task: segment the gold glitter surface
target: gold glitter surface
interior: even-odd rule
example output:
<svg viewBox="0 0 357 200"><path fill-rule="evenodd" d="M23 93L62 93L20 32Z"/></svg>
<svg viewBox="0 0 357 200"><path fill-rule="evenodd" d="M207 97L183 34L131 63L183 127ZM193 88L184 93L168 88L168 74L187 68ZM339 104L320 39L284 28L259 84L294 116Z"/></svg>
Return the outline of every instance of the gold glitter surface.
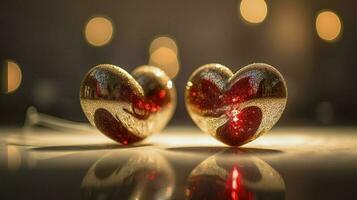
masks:
<svg viewBox="0 0 357 200"><path fill-rule="evenodd" d="M80 90L80 103L85 114L90 123L110 138L124 144L128 144L139 141L150 135L163 129L171 118L176 106L176 91L172 82L166 74L161 70L152 66L143 66L136 68L133 72L133 76L117 66L106 64L102 64L91 69L86 75L82 82Z"/></svg>
<svg viewBox="0 0 357 200"><path fill-rule="evenodd" d="M186 87L185 97L187 109L191 117L200 129L225 143L232 145L241 145L251 141L270 130L279 119L284 111L287 100L287 93L286 84L281 74L273 67L269 65L260 63L256 63L244 67L234 74L225 66L218 64L211 64L205 65L197 69L191 76ZM261 120L253 118L246 117L245 121L237 123L236 129L232 129L230 136L231 140L238 140L231 143L218 138L220 134L219 128L224 126L233 124L240 119L236 118L232 118L232 115L239 116L243 109L249 109L256 106L261 112ZM259 123L254 133L248 133L246 137L241 135L253 130L253 125L249 126L254 122ZM247 131L237 131L243 128L248 126ZM244 86L243 81L246 81Z"/></svg>

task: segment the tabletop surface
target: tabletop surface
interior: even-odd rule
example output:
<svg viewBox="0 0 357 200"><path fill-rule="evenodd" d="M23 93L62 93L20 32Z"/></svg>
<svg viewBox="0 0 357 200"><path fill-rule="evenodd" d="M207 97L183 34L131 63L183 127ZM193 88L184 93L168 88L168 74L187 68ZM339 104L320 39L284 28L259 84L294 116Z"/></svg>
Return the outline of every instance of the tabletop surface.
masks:
<svg viewBox="0 0 357 200"><path fill-rule="evenodd" d="M254 141L239 148L228 147L194 127L174 127L166 129L161 134L155 134L142 142L131 146L123 146L115 143L93 129L73 130L53 130L37 127L20 129L0 129L1 136L0 143L0 199L235 199L355 199L357 194L357 128L318 128L304 127L276 128Z"/></svg>

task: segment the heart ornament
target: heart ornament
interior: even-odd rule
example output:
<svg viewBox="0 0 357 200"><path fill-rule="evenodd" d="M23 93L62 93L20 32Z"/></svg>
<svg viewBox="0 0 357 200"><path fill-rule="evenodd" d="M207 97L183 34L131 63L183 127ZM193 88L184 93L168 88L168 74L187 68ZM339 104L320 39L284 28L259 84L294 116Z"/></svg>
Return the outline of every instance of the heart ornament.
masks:
<svg viewBox="0 0 357 200"><path fill-rule="evenodd" d="M261 63L255 63L244 67L234 74L225 66L218 64L207 64L197 69L191 76L186 87L185 97L187 110L193 120L201 130L212 135L214 137L224 143L233 146L238 146L250 142L271 129L281 116L285 108L287 100L287 88L283 76L273 67L269 65Z"/></svg>
<svg viewBox="0 0 357 200"><path fill-rule="evenodd" d="M80 91L80 101L82 109L90 123L108 137L122 144L130 144L144 139L153 133L162 130L166 125L172 116L176 106L176 91L172 81L163 71L158 68L151 66L142 66L135 69L131 75L124 70L116 66L107 64L101 64L91 69L85 76L81 84Z"/></svg>

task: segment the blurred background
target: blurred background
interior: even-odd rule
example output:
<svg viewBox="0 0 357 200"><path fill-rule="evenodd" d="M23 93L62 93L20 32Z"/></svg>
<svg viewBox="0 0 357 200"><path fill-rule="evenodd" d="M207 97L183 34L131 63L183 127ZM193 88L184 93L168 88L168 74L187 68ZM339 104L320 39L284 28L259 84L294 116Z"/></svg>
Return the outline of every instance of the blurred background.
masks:
<svg viewBox="0 0 357 200"><path fill-rule="evenodd" d="M351 1L266 0L185 0L177 1L157 0L145 1L133 0L41 1L37 0L29 1L14 0L0 2L0 53L1 73L0 126L22 125L25 119L26 109L30 106L35 106L40 112L75 121L86 122L85 117L81 110L79 102L79 88L83 75L96 64L109 63L122 67L130 72L137 66L148 64L156 65L166 71L173 79L177 88L179 103L170 125L194 125L185 109L183 92L188 78L197 67L207 63L220 63L229 67L235 71L248 64L255 62L263 62L275 66L284 76L287 82L289 95L287 108L279 123L282 126L314 125L319 126L356 125L357 117L357 65L355 61L357 54L357 2Z"/></svg>

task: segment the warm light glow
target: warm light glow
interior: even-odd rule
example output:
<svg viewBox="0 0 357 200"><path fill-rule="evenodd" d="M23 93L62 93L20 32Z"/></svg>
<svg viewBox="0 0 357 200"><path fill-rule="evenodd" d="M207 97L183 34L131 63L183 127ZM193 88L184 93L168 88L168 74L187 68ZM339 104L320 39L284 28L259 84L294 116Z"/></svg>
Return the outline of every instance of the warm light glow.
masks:
<svg viewBox="0 0 357 200"><path fill-rule="evenodd" d="M174 51L169 48L165 47L161 47L159 48L151 54L149 62L149 64L160 68L161 69L171 78L173 78L178 74L179 68L179 62L177 56Z"/></svg>
<svg viewBox="0 0 357 200"><path fill-rule="evenodd" d="M169 80L166 85L169 89L171 89L173 85L172 81L170 80Z"/></svg>
<svg viewBox="0 0 357 200"><path fill-rule="evenodd" d="M149 51L150 55L150 57L149 64L160 68L171 78L173 78L177 75L179 71L178 48L176 43L172 38L168 37L158 37L151 42Z"/></svg>
<svg viewBox="0 0 357 200"><path fill-rule="evenodd" d="M273 149L288 151L302 148L306 150L313 150L338 146L334 138L328 139L332 142L327 142L325 135L331 132L336 132L336 129L313 128L305 130L303 134L300 129L294 128L275 128L267 134L256 140L255 140L243 146L248 148ZM19 138L11 138L7 141L10 143L15 143L33 146L56 146L65 144L69 146L80 145L92 145L115 144L115 142L102 134L94 127L86 126L83 125L83 131L76 131L75 135L73 131L64 131L59 134L55 131L51 132L46 130L43 134L41 133L30 131L26 131L26 140ZM151 144L156 147L164 148L189 147L228 147L208 134L204 133L196 127L178 127L170 127L161 133L155 134L145 140L147 144ZM350 143L344 147L356 146L356 140L350 140ZM355 133L351 130L346 132L346 134L351 134ZM62 130L70 130L66 128ZM172 152L176 154L180 152ZM39 155L42 156L43 152ZM239 176L243 175L238 173ZM71 153L69 151L65 153ZM64 122L59 122L60 124Z"/></svg>
<svg viewBox="0 0 357 200"><path fill-rule="evenodd" d="M239 7L241 16L243 17L243 19L250 23L259 23L263 22L267 15L268 9L265 0L242 0Z"/></svg>
<svg viewBox="0 0 357 200"><path fill-rule="evenodd" d="M95 17L91 19L90 19L86 25L85 30L85 36L87 40L91 45L98 46L103 46L107 44L111 41L113 34L113 27L112 23L108 18L102 17Z"/></svg>
<svg viewBox="0 0 357 200"><path fill-rule="evenodd" d="M239 198L238 199L239 183L239 173L237 168L235 167L233 167L232 175L231 180L232 181L231 184L232 189L231 194L232 199L234 200L238 200Z"/></svg>
<svg viewBox="0 0 357 200"><path fill-rule="evenodd" d="M333 41L338 38L341 32L341 21L338 15L335 13L331 11L324 11L320 13L319 13L316 19L316 30L320 38L327 41Z"/></svg>
<svg viewBox="0 0 357 200"><path fill-rule="evenodd" d="M232 187L233 189L237 189L237 182L238 181L234 180L232 182Z"/></svg>
<svg viewBox="0 0 357 200"><path fill-rule="evenodd" d="M235 167L232 174L233 178L233 179L237 179L239 174L237 169Z"/></svg>
<svg viewBox="0 0 357 200"><path fill-rule="evenodd" d="M158 64L163 65L168 65L176 61L177 60L176 55L172 50L166 47L161 47L151 54L151 61Z"/></svg>
<svg viewBox="0 0 357 200"><path fill-rule="evenodd" d="M18 89L21 83L22 79L22 73L20 68L18 64L13 61L7 61L7 91L5 92L9 93L13 92L17 89Z"/></svg>
<svg viewBox="0 0 357 200"><path fill-rule="evenodd" d="M176 128L178 127L167 130L164 134L155 134L151 137L147 138L147 142L154 145L161 147L189 147L194 146L198 147L211 146L225 146L217 140L207 134L203 134L205 133L199 131L199 129L185 128ZM187 138L191 138L188 141Z"/></svg>
<svg viewBox="0 0 357 200"><path fill-rule="evenodd" d="M152 54L157 50L162 47L165 47L170 49L173 53L177 55L178 49L176 43L172 38L166 37L158 37L151 42L150 46L149 53Z"/></svg>
<svg viewBox="0 0 357 200"><path fill-rule="evenodd" d="M7 152L8 170L11 171L17 171L19 168L21 164L21 155L17 148L14 146L10 145L8 146L7 147Z"/></svg>

